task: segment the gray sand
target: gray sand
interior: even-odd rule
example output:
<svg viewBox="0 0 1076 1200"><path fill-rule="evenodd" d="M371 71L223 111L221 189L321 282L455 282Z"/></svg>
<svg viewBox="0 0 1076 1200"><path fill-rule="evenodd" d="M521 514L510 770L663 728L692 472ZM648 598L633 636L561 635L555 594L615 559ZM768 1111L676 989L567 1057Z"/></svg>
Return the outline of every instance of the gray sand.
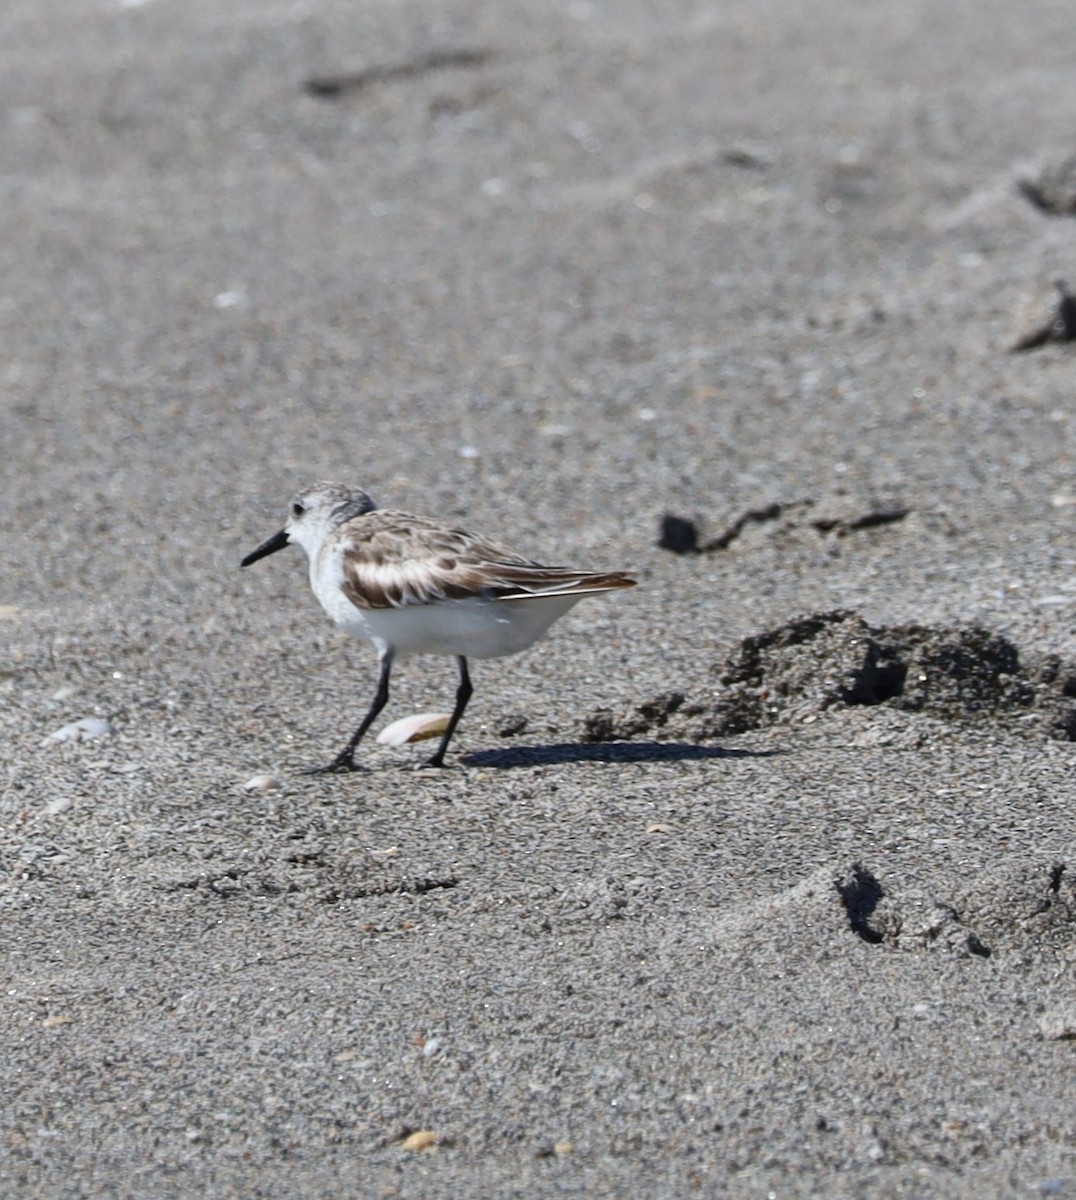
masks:
<svg viewBox="0 0 1076 1200"><path fill-rule="evenodd" d="M850 608L873 627L989 628L1031 659L1075 662L1073 347L1008 348L1049 316L1052 279L1075 274L1076 220L1038 211L1017 183L1068 158L1076 125L1070 9L1051 2L883 5L855 0L506 3L9 0L1 17L4 535L0 542L0 885L3 979L0 1193L32 1197L1076 1196L1076 827L1072 744L972 699L966 711L841 703L799 686L772 723L700 742L673 721L618 743L584 741L600 708L617 721L670 690L704 708L722 696L717 668L742 640L806 614ZM477 693L443 773L415 772L424 746L364 748L365 773L303 777L338 750L373 692L374 654L329 626L311 596L297 549L240 572L239 559L280 525L290 493L316 477L362 483L385 505L444 515L549 561L640 572L640 589L582 604L527 656L475 666ZM682 556L657 548L660 518L674 512L712 535L774 502L791 506L709 553ZM419 659L399 671L389 716L445 707L455 685L451 662ZM45 741L60 726L92 716L112 722L102 739ZM909 510L889 523L856 522L889 506ZM245 792L255 774L278 776L278 790ZM804 513L844 512L827 531Z"/></svg>

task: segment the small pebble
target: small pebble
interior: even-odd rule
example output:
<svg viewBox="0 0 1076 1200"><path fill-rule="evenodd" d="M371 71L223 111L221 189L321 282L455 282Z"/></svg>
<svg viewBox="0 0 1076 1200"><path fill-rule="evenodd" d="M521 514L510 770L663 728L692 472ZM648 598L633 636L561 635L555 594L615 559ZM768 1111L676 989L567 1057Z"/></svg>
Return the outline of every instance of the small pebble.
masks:
<svg viewBox="0 0 1076 1200"><path fill-rule="evenodd" d="M1041 1181L1032 1186L1041 1196L1060 1197L1071 1196L1076 1189L1073 1189L1074 1180L1070 1177L1058 1177Z"/></svg>
<svg viewBox="0 0 1076 1200"><path fill-rule="evenodd" d="M232 290L219 293L213 298L213 308L220 310L245 306L249 300L245 292L238 290Z"/></svg>
<svg viewBox="0 0 1076 1200"><path fill-rule="evenodd" d="M263 793L284 787L283 781L277 777L267 774L259 774L248 779L242 786L244 791L251 793Z"/></svg>
<svg viewBox="0 0 1076 1200"><path fill-rule="evenodd" d="M42 744L47 744L52 741L80 741L94 739L108 736L114 733L113 727L107 719L91 717L81 719L63 726L49 735Z"/></svg>
<svg viewBox="0 0 1076 1200"><path fill-rule="evenodd" d="M435 1145L438 1139L436 1133L430 1130L418 1130L407 1136L401 1143L401 1148L411 1151L420 1151L429 1149Z"/></svg>
<svg viewBox="0 0 1076 1200"><path fill-rule="evenodd" d="M1045 1038L1052 1040L1067 1040L1076 1039L1076 1000L1056 1005L1046 1010L1039 1019L1039 1028Z"/></svg>
<svg viewBox="0 0 1076 1200"><path fill-rule="evenodd" d="M524 714L512 713L506 715L499 720L495 727L495 731L498 736L506 738L518 735L526 730L528 723L528 719Z"/></svg>
<svg viewBox="0 0 1076 1200"><path fill-rule="evenodd" d="M72 807L73 802L71 797L59 797L48 802L45 807L45 812L49 815L58 815L66 811Z"/></svg>

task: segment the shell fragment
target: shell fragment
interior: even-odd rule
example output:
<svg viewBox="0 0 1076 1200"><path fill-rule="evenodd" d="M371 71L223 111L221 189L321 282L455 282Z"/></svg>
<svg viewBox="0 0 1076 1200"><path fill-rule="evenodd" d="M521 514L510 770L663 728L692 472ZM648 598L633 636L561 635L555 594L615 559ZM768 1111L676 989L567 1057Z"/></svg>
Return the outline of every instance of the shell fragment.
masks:
<svg viewBox="0 0 1076 1200"><path fill-rule="evenodd" d="M409 742L435 738L445 733L452 715L445 713L421 713L399 719L386 726L377 736L377 743L390 746L400 746Z"/></svg>
<svg viewBox="0 0 1076 1200"><path fill-rule="evenodd" d="M108 720L102 718L91 717L81 719L63 726L49 735L41 744L46 745L51 742L78 741L107 737L114 733L114 728Z"/></svg>

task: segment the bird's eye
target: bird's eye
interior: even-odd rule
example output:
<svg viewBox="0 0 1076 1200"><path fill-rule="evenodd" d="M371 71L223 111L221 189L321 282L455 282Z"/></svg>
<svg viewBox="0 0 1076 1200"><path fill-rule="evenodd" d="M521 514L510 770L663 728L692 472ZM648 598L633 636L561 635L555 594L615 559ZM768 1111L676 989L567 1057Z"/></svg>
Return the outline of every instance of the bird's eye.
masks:
<svg viewBox="0 0 1076 1200"><path fill-rule="evenodd" d="M301 517L305 511L303 504L297 501L291 505L291 512L294 517L297 518Z"/></svg>

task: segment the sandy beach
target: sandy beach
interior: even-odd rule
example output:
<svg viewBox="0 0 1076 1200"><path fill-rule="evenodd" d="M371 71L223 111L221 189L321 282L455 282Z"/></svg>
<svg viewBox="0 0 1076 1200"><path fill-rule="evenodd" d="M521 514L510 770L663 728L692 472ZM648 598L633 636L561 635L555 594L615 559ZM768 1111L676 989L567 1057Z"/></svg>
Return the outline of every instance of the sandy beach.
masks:
<svg viewBox="0 0 1076 1200"><path fill-rule="evenodd" d="M1073 369L1054 281L1076 282L1076 115L1070 10L1056 3L888 6L847 0L610 2L11 0L0 17L2 466L6 516L0 550L0 1194L23 1197L448 1198L469 1197L1076 1197L1076 584ZM364 744L354 775L303 775L338 751L374 694L376 655L326 620L296 548L240 571L239 560L282 525L292 493L317 478L361 485L384 507L440 516L542 561L637 574L637 589L582 602L525 656L473 663L475 694L442 771L416 770L429 746ZM430 657L401 664L385 719L452 707L454 663Z"/></svg>

